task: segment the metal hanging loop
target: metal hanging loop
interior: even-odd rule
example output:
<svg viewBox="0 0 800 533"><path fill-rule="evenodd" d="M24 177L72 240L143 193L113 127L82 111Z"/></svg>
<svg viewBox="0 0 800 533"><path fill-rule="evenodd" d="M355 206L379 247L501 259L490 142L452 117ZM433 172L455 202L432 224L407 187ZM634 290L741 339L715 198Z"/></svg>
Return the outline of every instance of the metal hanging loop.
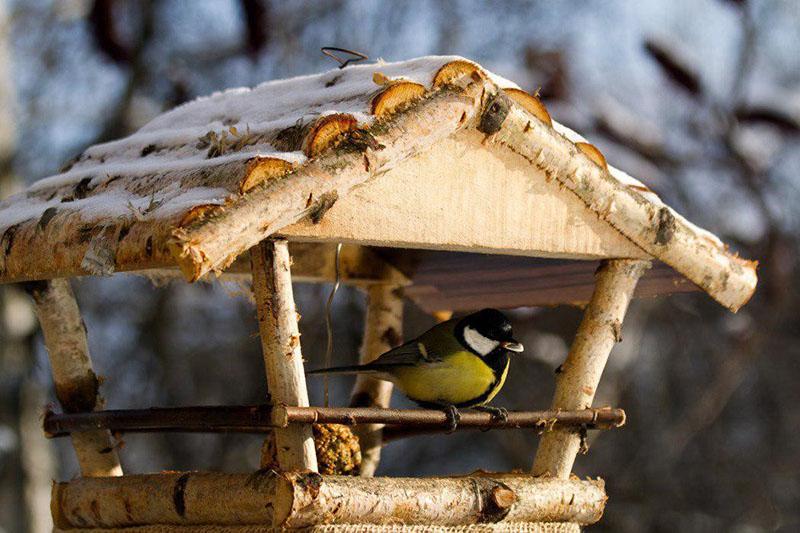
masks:
<svg viewBox="0 0 800 533"><path fill-rule="evenodd" d="M321 52L325 55L333 59L339 63L339 69L342 69L352 63L368 60L368 56L362 53L353 50L336 47L322 47ZM339 56L334 52L338 52L348 54L353 57L346 58Z"/></svg>
<svg viewBox="0 0 800 533"><path fill-rule="evenodd" d="M332 308L332 303L340 285L340 258L342 243L337 243L335 254L335 282L327 300L325 311L325 315L327 338L325 361L325 367L329 369L332 365L333 337ZM323 377L324 397L324 406L329 407L329 377L326 373Z"/></svg>

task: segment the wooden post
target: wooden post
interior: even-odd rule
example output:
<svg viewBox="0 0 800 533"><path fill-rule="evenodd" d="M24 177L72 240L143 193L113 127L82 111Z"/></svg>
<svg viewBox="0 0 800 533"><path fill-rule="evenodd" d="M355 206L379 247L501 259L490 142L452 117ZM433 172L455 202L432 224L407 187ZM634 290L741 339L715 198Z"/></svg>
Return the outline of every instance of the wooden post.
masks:
<svg viewBox="0 0 800 533"><path fill-rule="evenodd" d="M638 280L650 266L649 261L635 260L608 260L603 262L596 275L596 286L568 355L558 374L552 409L557 410L581 409L591 407L599 381L613 346L621 340L622 322ZM568 479L581 444L581 432L573 428L569 430L560 429L545 433L542 437L534 462L533 471L535 475L551 475L563 479Z"/></svg>
<svg viewBox="0 0 800 533"><path fill-rule="evenodd" d="M252 284L256 303L269 392L273 403L294 406L308 406L309 402L303 366L297 317L291 282L290 259L286 240L264 240L251 249ZM275 441L278 464L282 470L308 470L317 471L317 461L311 425L297 425L275 430Z"/></svg>
<svg viewBox="0 0 800 533"><path fill-rule="evenodd" d="M402 342L403 308L402 287L388 285L373 285L367 288L367 307L364 338L360 358L361 363L371 362L379 356ZM351 407L389 407L393 387L391 383L360 374L356 379L351 398ZM354 431L359 439L362 457L360 475L367 477L373 476L379 464L382 441L383 424L371 424L358 427Z"/></svg>
<svg viewBox="0 0 800 533"><path fill-rule="evenodd" d="M33 299L49 355L57 397L65 412L70 413L88 412L102 409L105 403L99 393L99 380L93 370L87 342L85 326L68 279L55 279L48 281L30 283L26 287ZM82 475L90 477L122 476L122 470L109 430L93 430L72 434L72 440Z"/></svg>

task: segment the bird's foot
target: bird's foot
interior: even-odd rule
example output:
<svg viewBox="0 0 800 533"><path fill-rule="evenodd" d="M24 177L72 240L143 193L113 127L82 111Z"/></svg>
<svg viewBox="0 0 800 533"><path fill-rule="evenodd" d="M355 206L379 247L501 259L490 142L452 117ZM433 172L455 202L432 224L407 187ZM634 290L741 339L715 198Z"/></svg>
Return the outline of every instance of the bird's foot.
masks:
<svg viewBox="0 0 800 533"><path fill-rule="evenodd" d="M448 434L452 433L456 430L461 417L459 410L453 405L449 405L442 408L446 416L448 424L448 430L445 432Z"/></svg>
<svg viewBox="0 0 800 533"><path fill-rule="evenodd" d="M504 423L508 421L508 410L503 407L497 407L486 405L476 406L475 409L479 411L486 412L491 414L493 420L499 422Z"/></svg>

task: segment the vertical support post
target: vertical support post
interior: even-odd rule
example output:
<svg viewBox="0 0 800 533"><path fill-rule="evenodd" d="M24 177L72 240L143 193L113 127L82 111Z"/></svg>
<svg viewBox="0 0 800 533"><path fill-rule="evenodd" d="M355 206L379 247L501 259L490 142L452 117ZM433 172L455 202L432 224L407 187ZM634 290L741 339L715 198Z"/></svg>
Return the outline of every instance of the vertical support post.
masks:
<svg viewBox="0 0 800 533"><path fill-rule="evenodd" d="M87 412L103 408L104 402L99 393L99 380L92 368L92 362L89 353L85 326L68 279L55 279L48 281L30 283L26 287L33 299L49 355L57 397L64 411L68 413ZM88 477L122 476L122 469L110 433L106 430L94 430L85 432L73 433L71 437L82 475Z"/></svg>
<svg viewBox="0 0 800 533"><path fill-rule="evenodd" d="M364 364L372 361L385 352L401 344L402 340L403 314L403 303L402 288L394 285L378 284L367 287L367 306L364 337L360 358L360 363ZM352 392L350 406L355 407L389 407L393 387L392 383L363 375L358 375ZM370 424L355 427L354 431L359 439L362 458L360 476L373 477L379 464L382 441L382 424Z"/></svg>
<svg viewBox="0 0 800 533"><path fill-rule="evenodd" d="M573 410L591 407L601 376L613 346L621 340L622 322L638 280L650 266L649 261L633 260L609 260L603 262L596 275L595 288L568 355L557 376L552 409ZM564 479L568 479L582 440L580 430L559 429L547 432L542 436L533 465L533 475L549 475Z"/></svg>
<svg viewBox="0 0 800 533"><path fill-rule="evenodd" d="M286 240L264 240L250 250L253 290L257 308L258 319L269 392L273 403L295 406L308 406L309 402L303 366L297 315L291 283L290 258ZM282 470L318 470L312 429L311 425L295 425L275 430L275 442L278 464Z"/></svg>

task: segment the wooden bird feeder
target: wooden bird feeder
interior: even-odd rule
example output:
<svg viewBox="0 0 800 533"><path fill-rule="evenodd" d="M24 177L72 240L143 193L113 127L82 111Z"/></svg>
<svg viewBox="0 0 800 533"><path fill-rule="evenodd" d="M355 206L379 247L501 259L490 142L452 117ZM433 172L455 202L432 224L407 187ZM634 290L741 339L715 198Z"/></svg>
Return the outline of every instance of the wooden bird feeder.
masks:
<svg viewBox="0 0 800 533"><path fill-rule="evenodd" d="M606 499L603 483L569 476L585 429L621 426L625 416L619 409L591 409L598 383L632 297L701 290L734 312L748 301L756 286L756 264L733 255L717 237L691 224L635 179L608 165L599 150L551 118L540 100L470 61L456 57L429 57L396 63L365 65L214 94L161 115L129 138L91 147L57 174L0 203L0 282L25 282L36 304L63 413L49 413L44 424L49 437L70 436L81 468L81 478L54 484L52 508L57 531L269 531L291 528L325 531L575 531L600 519ZM513 413L505 424L484 413L465 413L462 426L535 428L543 434L530 473L472 475L442 478L373 478L383 440L447 426L439 411L389 409L390 384L359 377L350 407L309 407L291 281L328 282L334 279L336 244L342 242L341 281L365 289L368 299L362 361L368 361L401 342L403 294L436 316L484 307L586 304L584 317L559 375L550 411ZM121 272L182 276L190 283L211 275L251 277L272 404L260 406L104 411L86 342L86 331L68 280L72 277ZM249 431L269 434L260 472L249 475L186 472L123 476L111 431ZM361 477L329 473L331 461L359 460ZM353 425L359 442L344 442L348 433L318 422Z"/></svg>

